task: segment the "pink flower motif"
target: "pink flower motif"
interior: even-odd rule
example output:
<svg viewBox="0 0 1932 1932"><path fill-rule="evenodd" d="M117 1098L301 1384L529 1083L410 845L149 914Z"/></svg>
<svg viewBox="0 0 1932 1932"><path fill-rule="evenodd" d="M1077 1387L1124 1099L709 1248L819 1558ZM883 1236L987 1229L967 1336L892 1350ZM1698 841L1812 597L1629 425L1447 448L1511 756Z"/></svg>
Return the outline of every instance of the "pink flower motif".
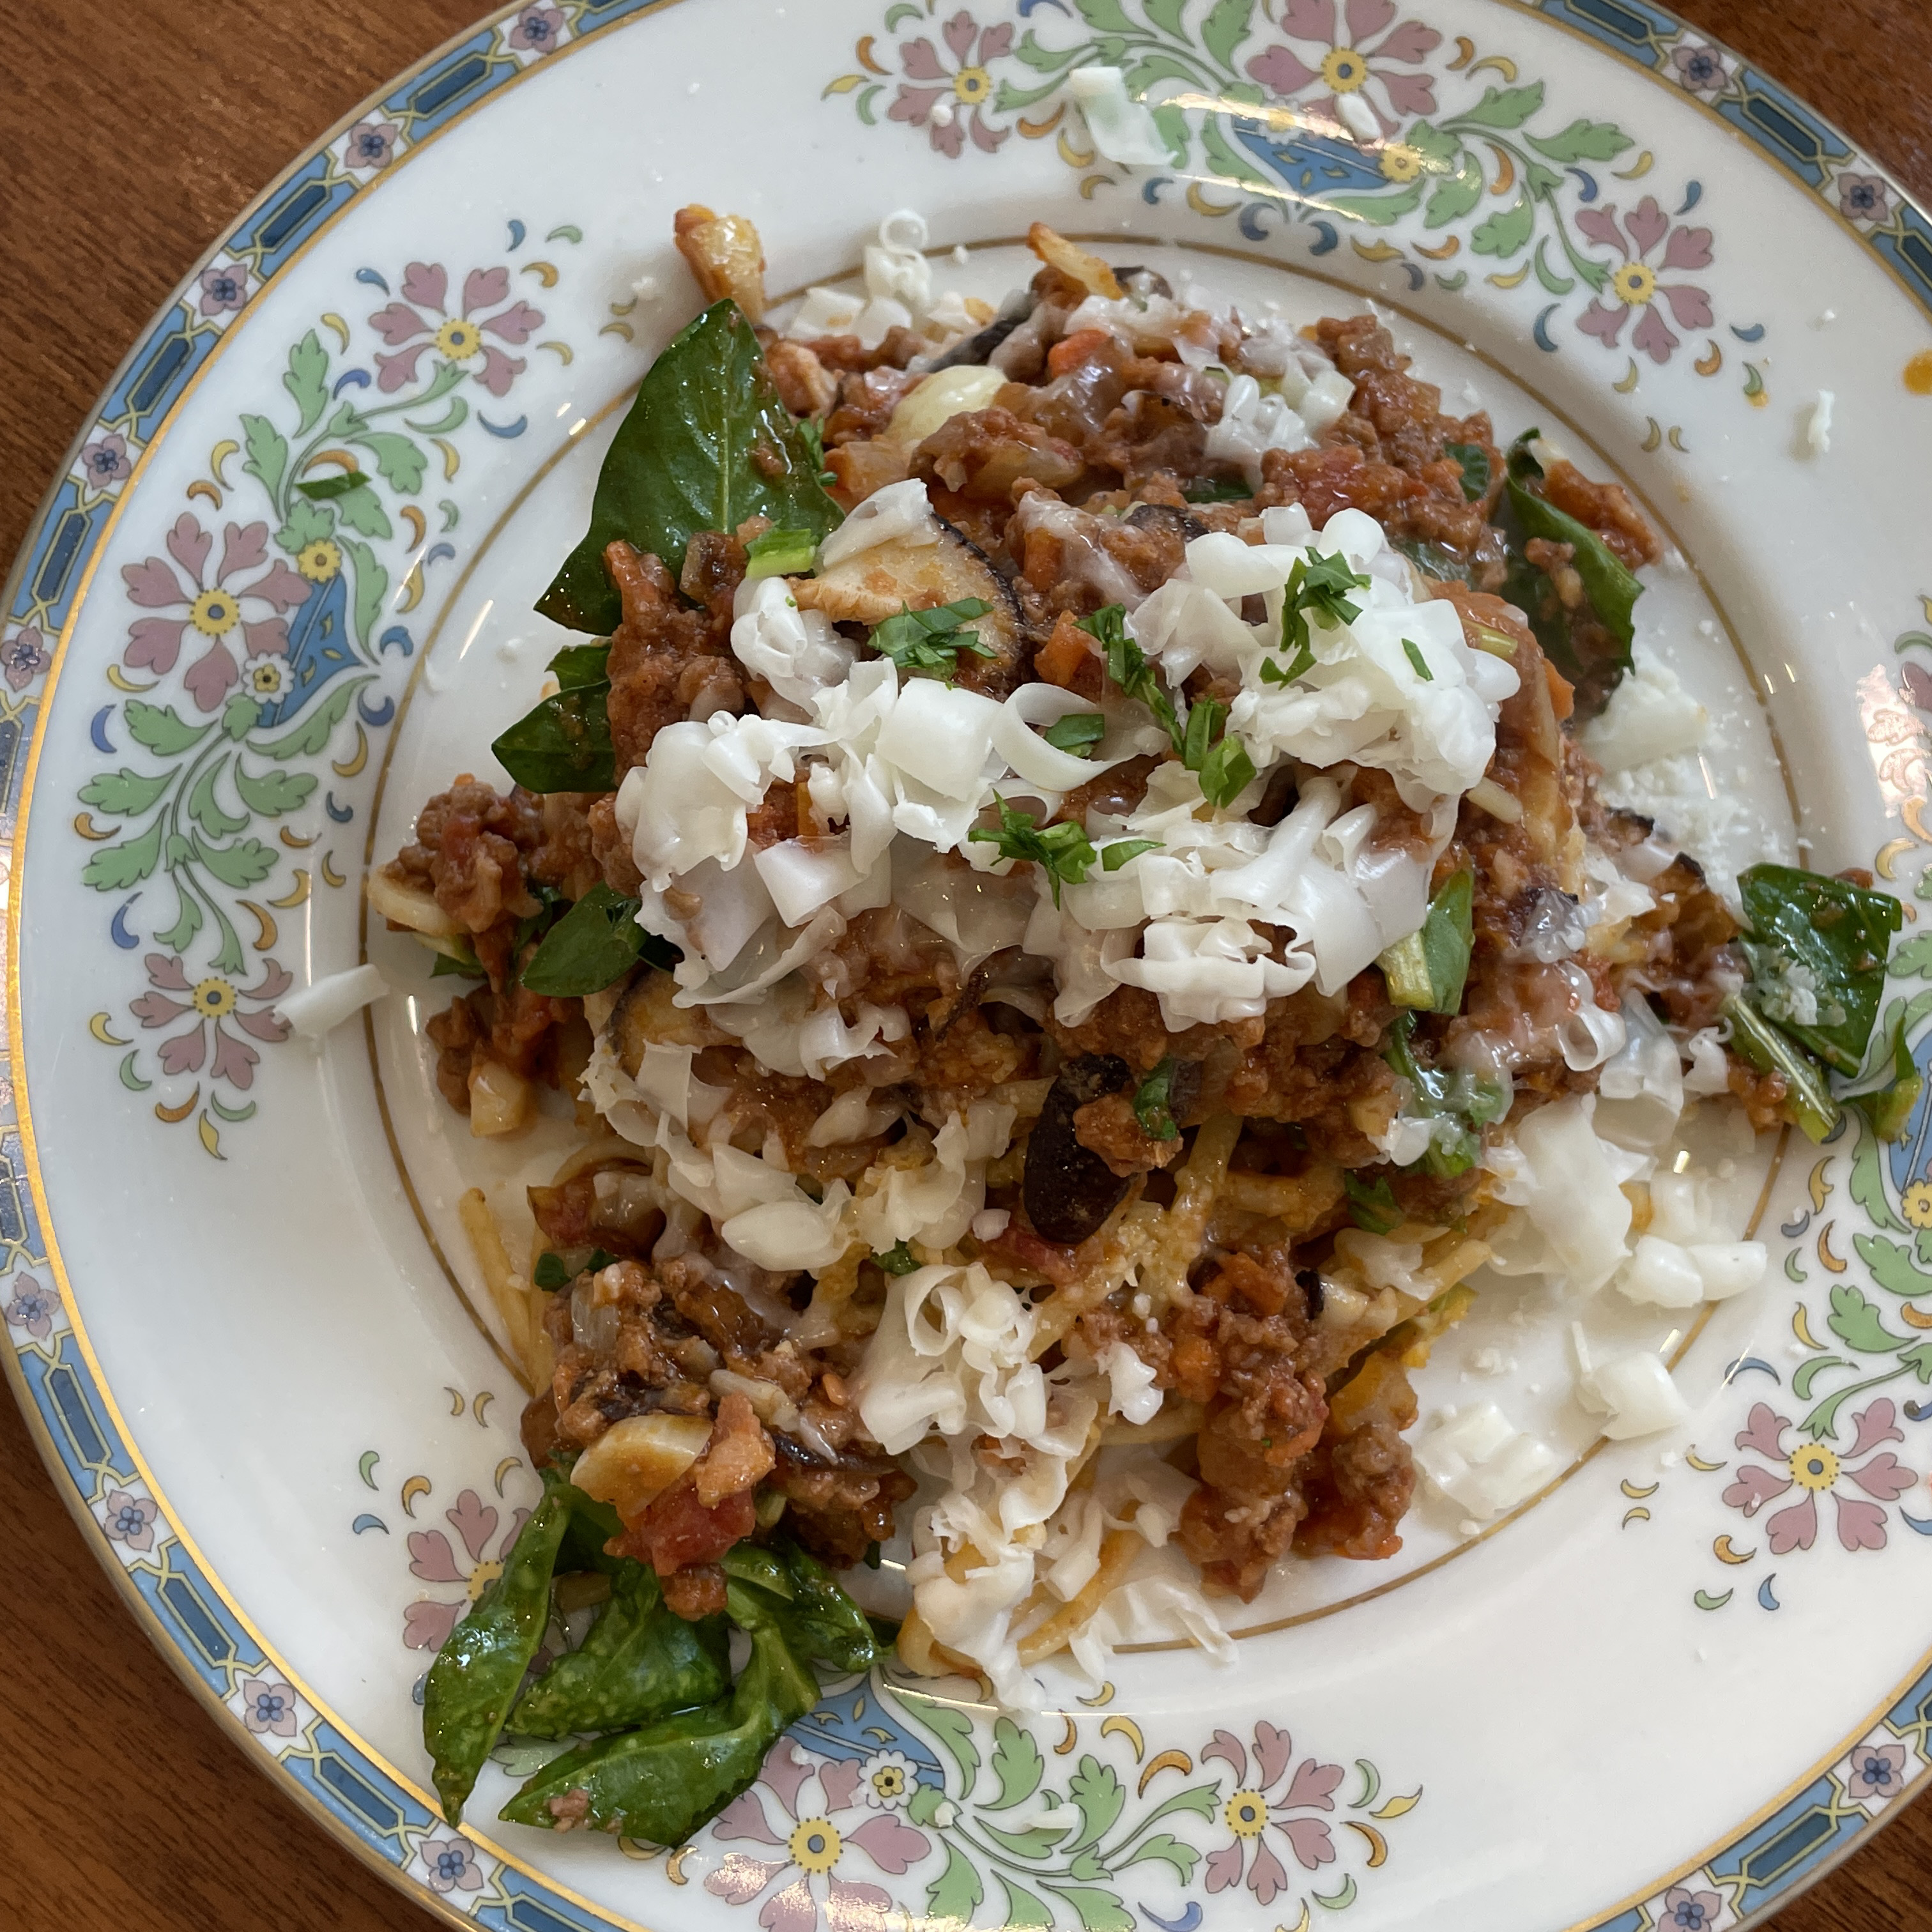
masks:
<svg viewBox="0 0 1932 1932"><path fill-rule="evenodd" d="M199 1073L206 1064L210 1077L244 1090L251 1085L260 1054L226 1030L221 1022L226 1020L264 1043L280 1043L288 1037L290 1025L272 1010L272 1003L289 989L292 977L272 958L264 961L262 980L254 988L242 988L216 975L190 982L180 957L156 952L146 956L145 963L152 990L130 1003L130 1010L146 1030L166 1027L184 1018L192 1018L190 1028L160 1043L158 1058L167 1074Z"/></svg>
<svg viewBox="0 0 1932 1932"><path fill-rule="evenodd" d="M1664 70L1666 76L1688 92L1706 100L1714 99L1725 91L1732 76L1736 64L1717 48L1686 37L1673 49Z"/></svg>
<svg viewBox="0 0 1932 1932"><path fill-rule="evenodd" d="M1722 1909L1723 1898L1714 1892L1678 1886L1667 1891L1662 1902L1662 1916L1658 1922L1660 1932L1711 1932Z"/></svg>
<svg viewBox="0 0 1932 1932"><path fill-rule="evenodd" d="M878 1872L897 1877L928 1854L931 1840L893 1811L869 1809L860 1795L862 1767L857 1761L804 1756L789 1738L782 1738L767 1756L759 1783L734 1799L710 1828L716 1838L766 1846L777 1855L769 1859L734 1850L704 1881L706 1889L730 1905L745 1906L769 1892L758 1919L764 1932L817 1932L822 1920L834 1932L884 1932L898 1915L885 1888L850 1877L858 1853ZM782 1808L776 1826L766 1808L767 1795Z"/></svg>
<svg viewBox="0 0 1932 1932"><path fill-rule="evenodd" d="M453 1834L447 1838L426 1838L418 1849L431 1888L441 1894L455 1890L469 1892L481 1890L484 1880L470 1844L460 1837Z"/></svg>
<svg viewBox="0 0 1932 1932"><path fill-rule="evenodd" d="M1673 226L1654 198L1648 196L1619 224L1614 205L1582 209L1576 217L1578 229L1596 242L1616 248L1624 259L1610 274L1606 290L1610 302L1595 298L1579 319L1578 328L1615 347L1628 318L1634 312L1639 318L1631 343L1660 364L1667 361L1681 340L1667 325L1658 303L1664 304L1681 328L1708 328L1714 315L1707 292L1683 283L1665 283L1663 274L1708 267L1712 260L1711 230ZM1664 252L1653 266L1649 260L1661 243Z"/></svg>
<svg viewBox="0 0 1932 1932"><path fill-rule="evenodd" d="M1853 1749L1845 1782L1846 1795L1854 1800L1897 1797L1904 1786L1908 1758L1906 1749L1902 1744L1866 1744Z"/></svg>
<svg viewBox="0 0 1932 1932"><path fill-rule="evenodd" d="M118 1489L110 1492L104 1501L104 1528L108 1538L130 1550L144 1553L152 1550L154 1544L154 1526L159 1516L158 1505L149 1498L136 1496Z"/></svg>
<svg viewBox="0 0 1932 1932"><path fill-rule="evenodd" d="M470 372L490 394L501 398L527 365L526 358L511 357L484 338L488 334L519 346L544 322L543 314L520 299L509 303L510 276L507 267L472 270L464 280L460 314L453 318L448 314L448 276L441 265L410 263L400 284L403 298L369 317L371 326L398 354L376 353L379 390L392 393L416 380L422 357L433 349L450 365L479 362ZM490 315L477 314L487 308L497 310ZM444 318L439 323L427 311Z"/></svg>
<svg viewBox="0 0 1932 1932"><path fill-rule="evenodd" d="M132 472L134 466L123 435L110 432L86 445L79 461L88 488L98 491L104 490L126 479Z"/></svg>
<svg viewBox="0 0 1932 1932"><path fill-rule="evenodd" d="M238 263L211 267L202 272L198 284L200 290L200 311L206 318L242 309L248 298L249 274L245 266Z"/></svg>
<svg viewBox="0 0 1932 1932"><path fill-rule="evenodd" d="M566 25L563 14L554 6L533 5L523 8L508 37L508 46L519 51L531 51L542 56L552 50L562 39Z"/></svg>
<svg viewBox="0 0 1932 1932"><path fill-rule="evenodd" d="M971 14L962 10L944 22L940 31L946 54L925 36L899 44L902 73L914 85L902 85L887 118L926 129L932 148L956 159L962 154L968 135L981 151L992 152L1009 136L1011 129L996 129L986 117L994 105L995 82L991 64L1010 52L1014 32L1010 22L980 28Z"/></svg>
<svg viewBox="0 0 1932 1932"><path fill-rule="evenodd" d="M52 654L40 629L30 625L22 628L0 646L0 665L9 686L17 692L51 666Z"/></svg>
<svg viewBox="0 0 1932 1932"><path fill-rule="evenodd" d="M60 1306L58 1291L28 1274L16 1277L12 1296L3 1312L8 1324L20 1328L35 1340L45 1340L50 1335Z"/></svg>
<svg viewBox="0 0 1932 1932"><path fill-rule="evenodd" d="M296 1695L288 1684L272 1677L242 1678L238 1687L243 1696L243 1717L246 1730L255 1735L272 1735L285 1738L294 1737L298 1730L298 1712Z"/></svg>
<svg viewBox="0 0 1932 1932"><path fill-rule="evenodd" d="M1869 227L1889 220L1896 206L1896 194L1882 177L1869 173L1849 171L1838 176L1836 183L1840 211L1850 220Z"/></svg>
<svg viewBox="0 0 1932 1932"><path fill-rule="evenodd" d="M410 1574L424 1582L465 1586L465 1595L454 1601L424 1598L408 1606L404 1612L404 1640L406 1647L422 1650L439 1650L460 1619L488 1585L498 1576L528 1514L521 1508L512 1512L507 1528L490 1549L502 1516L494 1505L485 1504L474 1490L465 1490L444 1516L460 1540L464 1556L461 1557L442 1531L414 1531L406 1538Z"/></svg>
<svg viewBox="0 0 1932 1932"><path fill-rule="evenodd" d="M400 130L396 124L386 121L364 121L351 130L346 140L344 160L350 169L374 170L387 166L393 158Z"/></svg>
<svg viewBox="0 0 1932 1932"><path fill-rule="evenodd" d="M1253 1776L1250 1780L1248 1749L1232 1733L1220 1730L1200 1754L1202 1762L1218 1758L1232 1767L1238 1787L1223 1806L1222 1820L1233 1834L1232 1843L1209 1852L1204 1868L1206 1889L1216 1893L1244 1882L1262 1906L1268 1906L1291 1883L1288 1874L1264 1834L1270 1826L1285 1839L1298 1864L1310 1872L1334 1861L1336 1855L1328 1823L1311 1814L1334 1810L1333 1793L1344 1775L1342 1768L1306 1759L1288 1775L1294 1755L1290 1734L1263 1720L1253 1731Z"/></svg>
<svg viewBox="0 0 1932 1932"><path fill-rule="evenodd" d="M1440 32L1414 20L1397 22L1395 0L1346 0L1338 24L1335 0L1286 0L1279 26L1288 39L1324 50L1312 66L1288 45L1270 46L1247 62L1248 74L1275 94L1285 99L1318 86L1328 88L1327 97L1306 103L1309 112L1338 136L1366 130L1351 128L1345 100L1358 96L1387 139L1394 134L1402 118L1431 115L1436 109L1432 76L1404 70L1418 66L1442 42Z"/></svg>
<svg viewBox="0 0 1932 1932"><path fill-rule="evenodd" d="M207 568L214 540L191 513L183 512L165 538L170 562L155 556L122 568L130 599L142 608L172 614L142 617L132 624L123 659L129 666L164 675L174 668L190 632L208 640L208 650L187 669L184 680L198 708L207 712L218 710L241 675L239 658L286 654L289 646L286 613L308 598L312 586L284 561L268 559L266 523L225 526L220 560L211 581ZM242 644L238 656L232 644L238 631Z"/></svg>
<svg viewBox="0 0 1932 1932"><path fill-rule="evenodd" d="M1847 1551L1885 1547L1887 1538L1885 1512L1870 1497L1894 1502L1912 1486L1918 1478L1881 1444L1904 1440L1892 1400L1882 1397L1854 1417L1854 1441L1843 1456L1820 1442L1802 1442L1786 1454L1784 1436L1795 1426L1761 1402L1754 1406L1736 1444L1766 1456L1773 1468L1742 1462L1721 1500L1748 1518L1796 1487L1799 1499L1769 1516L1766 1524L1768 1546L1775 1556L1813 1546L1818 1532L1818 1499L1829 1494L1835 1506L1838 1539ZM1848 1482L1865 1494L1844 1494L1837 1486Z"/></svg>

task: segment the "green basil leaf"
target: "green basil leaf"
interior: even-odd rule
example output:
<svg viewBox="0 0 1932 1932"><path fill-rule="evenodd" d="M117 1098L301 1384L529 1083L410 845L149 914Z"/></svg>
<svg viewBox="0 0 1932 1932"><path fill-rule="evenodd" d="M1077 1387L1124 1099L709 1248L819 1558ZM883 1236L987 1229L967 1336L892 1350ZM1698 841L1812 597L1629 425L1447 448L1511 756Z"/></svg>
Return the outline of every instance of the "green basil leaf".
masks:
<svg viewBox="0 0 1932 1932"><path fill-rule="evenodd" d="M1486 494L1492 480L1492 468L1487 452L1480 445L1450 442L1444 445L1444 455L1456 461L1462 470L1462 488L1466 501L1478 501Z"/></svg>
<svg viewBox="0 0 1932 1932"><path fill-rule="evenodd" d="M1780 1073L1786 1084L1785 1106L1796 1124L1814 1143L1824 1143L1838 1127L1843 1112L1829 1091L1828 1078L1822 1067L1778 1028L1764 1018L1746 998L1734 994L1726 1000L1721 1012L1731 1024L1730 1050L1759 1072Z"/></svg>
<svg viewBox="0 0 1932 1932"><path fill-rule="evenodd" d="M1243 479L1210 478L1197 478L1183 486L1182 494L1188 502L1204 505L1250 500L1255 490Z"/></svg>
<svg viewBox="0 0 1932 1932"><path fill-rule="evenodd" d="M1902 926L1903 913L1896 898L1840 879L1780 866L1760 864L1740 874L1738 884L1750 934L1744 944L1753 966L1753 1004L1756 1011L1840 1073L1855 1076L1861 1068L1880 1008L1892 938Z"/></svg>
<svg viewBox="0 0 1932 1932"><path fill-rule="evenodd" d="M520 974L521 983L530 991L554 997L580 996L602 991L622 976L640 958L668 968L681 956L669 943L648 933L635 922L640 901L619 894L601 881L592 886L548 933Z"/></svg>
<svg viewBox="0 0 1932 1932"><path fill-rule="evenodd" d="M556 791L604 792L616 788L616 775L607 708L610 685L601 680L568 687L544 700L494 741L491 751L514 782L538 794Z"/></svg>
<svg viewBox="0 0 1932 1932"><path fill-rule="evenodd" d="M692 536L702 531L730 532L753 514L822 539L843 520L819 479L820 463L783 403L766 367L752 325L732 301L717 302L676 337L651 365L606 457L598 481L589 530L536 606L541 613L576 630L607 635L622 622L622 602L603 566L605 548L620 538L658 556L676 577Z"/></svg>
<svg viewBox="0 0 1932 1932"><path fill-rule="evenodd" d="M570 1485L554 1476L546 1476L544 1496L520 1532L500 1574L489 1583L442 1647L427 1675L423 1710L424 1737L446 1817L452 1826L460 1822L464 1804L497 1737L550 1618L549 1590L557 1552L571 1516Z"/></svg>
<svg viewBox="0 0 1932 1932"><path fill-rule="evenodd" d="M776 1622L764 1619L751 1630L752 1656L729 1698L578 1748L549 1762L517 1792L500 1814L508 1822L554 1829L561 1822L552 1804L580 1791L586 1801L580 1821L590 1828L668 1846L681 1844L755 1780L771 1744L818 1702L818 1684L809 1667L796 1657Z"/></svg>
<svg viewBox="0 0 1932 1932"><path fill-rule="evenodd" d="M1056 748L1082 757L1088 756L1105 736L1106 719L1102 713L1070 713L1046 728L1042 735L1046 742Z"/></svg>
<svg viewBox="0 0 1932 1932"><path fill-rule="evenodd" d="M556 677L560 690L585 688L608 682L609 644L565 646L553 657L547 668Z"/></svg>
<svg viewBox="0 0 1932 1932"><path fill-rule="evenodd" d="M513 1708L506 1727L514 1735L545 1738L626 1730L719 1699L730 1686L728 1629L722 1616L688 1623L665 1606L658 1577L648 1566L626 1559L612 1574L612 1593L580 1647L563 1657L525 1691Z"/></svg>
<svg viewBox="0 0 1932 1932"><path fill-rule="evenodd" d="M1516 525L1525 537L1571 544L1574 551L1573 562L1596 615L1620 646L1619 665L1628 670L1634 634L1634 607L1644 586L1594 532L1512 478L1508 486L1508 497Z"/></svg>

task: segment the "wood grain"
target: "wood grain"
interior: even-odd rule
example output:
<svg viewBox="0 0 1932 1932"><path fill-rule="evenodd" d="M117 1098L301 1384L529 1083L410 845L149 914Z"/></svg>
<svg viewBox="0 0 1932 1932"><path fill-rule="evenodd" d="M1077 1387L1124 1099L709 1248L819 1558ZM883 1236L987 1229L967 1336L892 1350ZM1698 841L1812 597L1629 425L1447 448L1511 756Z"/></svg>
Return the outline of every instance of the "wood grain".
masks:
<svg viewBox="0 0 1932 1932"><path fill-rule="evenodd" d="M470 22L472 0L335 0L296 9L247 0L93 0L11 8L0 103L0 256L10 266L0 316L0 558L18 547L47 481L115 365L190 265L289 160L393 74ZM83 1932L122 1924L154 1932L370 1932L433 1923L274 1790L148 1646L56 1498L17 1412L0 1400L0 1521L9 1528L10 1559L0 1575L0 1758L8 1789L0 1834L0 1923L15 1932ZM1691 0L1682 10L1816 104L1927 202L1932 201L1932 13L1918 0ZM1924 1932L1932 1923L1923 1876L1932 1866L1932 1805L1921 1803L1776 1919L1777 1932ZM1694 1775L1694 1747L1661 1774Z"/></svg>

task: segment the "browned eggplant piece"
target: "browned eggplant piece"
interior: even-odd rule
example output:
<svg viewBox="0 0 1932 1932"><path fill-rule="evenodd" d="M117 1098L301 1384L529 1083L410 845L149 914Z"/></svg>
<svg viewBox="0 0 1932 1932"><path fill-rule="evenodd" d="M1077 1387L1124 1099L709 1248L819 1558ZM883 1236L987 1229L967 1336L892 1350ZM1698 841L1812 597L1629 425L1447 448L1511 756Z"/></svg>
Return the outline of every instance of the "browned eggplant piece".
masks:
<svg viewBox="0 0 1932 1932"><path fill-rule="evenodd" d="M929 362L916 362L912 366L928 373L958 367L988 364L993 352L1032 314L1038 298L1030 287L1023 287L1009 295L993 320L974 335L966 338Z"/></svg>
<svg viewBox="0 0 1932 1932"><path fill-rule="evenodd" d="M814 578L791 580L800 608L817 609L835 622L856 622L873 628L905 609L924 610L973 598L988 604L988 612L973 622L980 642L994 651L991 658L964 651L958 655L956 682L996 698L1007 696L1019 681L1023 662L1021 609L1012 586L982 551L955 526L940 519L938 542L917 544L897 538L866 550Z"/></svg>
<svg viewBox="0 0 1932 1932"><path fill-rule="evenodd" d="M1082 1106L1126 1088L1132 1076L1126 1061L1114 1054L1089 1054L1066 1062L1055 1079L1028 1143L1022 1180L1022 1203L1035 1231L1046 1241L1075 1245L1093 1235L1124 1196L1130 1182L1115 1175L1103 1160L1076 1139L1074 1115Z"/></svg>

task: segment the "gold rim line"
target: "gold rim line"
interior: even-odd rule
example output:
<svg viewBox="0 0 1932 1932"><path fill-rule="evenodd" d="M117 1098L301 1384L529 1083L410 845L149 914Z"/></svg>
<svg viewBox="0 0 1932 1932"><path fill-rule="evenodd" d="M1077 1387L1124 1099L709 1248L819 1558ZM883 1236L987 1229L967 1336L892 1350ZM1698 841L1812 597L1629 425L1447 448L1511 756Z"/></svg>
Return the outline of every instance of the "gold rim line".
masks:
<svg viewBox="0 0 1932 1932"><path fill-rule="evenodd" d="M61 662L64 661L66 646L70 638L74 620L79 616L80 602L88 584L91 580L94 566L97 564L118 520L122 506L132 493L134 484L139 479L140 466L138 464L135 474L131 476L126 484L124 484L121 496L117 500L113 512L111 513L108 524L104 528L90 559L90 562L86 572L85 573L82 588L76 594L76 601L70 612L68 623L62 628L60 642L63 647L46 686L44 688L44 691L40 701L40 708L44 710L50 701ZM16 1073L18 1072L19 1039L18 1039L18 986L17 985L18 922L20 888L24 880L16 871L14 902L9 911L9 927L10 927L10 948L9 948L9 961L8 962L8 991L10 994L9 1034L10 1043L14 1046L16 1057ZM11 602L11 591L23 571L31 542L44 526L47 505L58 490L66 481L66 470L70 469L74 456L98 418L98 408L96 412L91 413L80 435L71 446L66 464L63 466L62 471L56 477L50 490L46 503L44 502L41 511L32 523L28 526L28 542L24 544L20 560L16 562L14 572L10 575L8 602ZM160 424L158 425L155 436L144 447L142 460L144 464L146 456L158 445L160 437L177 420L179 411L198 382L202 372L215 359L226 344L227 334L233 332L232 326L229 331L224 332L224 336L211 351L210 356L202 366L202 370L199 370ZM120 1426L123 1440L139 1466L140 1464L139 1452L123 1425L120 1424L118 1420L118 1409L113 1405L111 1393L106 1388L104 1383L100 1382L98 1364L93 1363L91 1352L85 1341L84 1330L77 1319L77 1313L70 1300L68 1318L74 1324L74 1331L76 1336L76 1342L82 1346L84 1354L94 1367L100 1397L117 1418L117 1426ZM40 740L43 735L38 728L41 720L37 713L33 743L29 754L29 762L22 796L21 813L20 813L20 824L16 839L16 855L24 850L24 835L28 805L31 802L32 784L38 765L38 752L40 748ZM401 158L406 160L418 150L418 146L426 148L450 128L457 125L478 108L489 104L504 88L517 83L530 69L525 69L521 73L507 76L493 89L490 96L473 105L444 126L435 130L417 146L414 146ZM38 1203L42 1207L44 1226L46 1227L48 1236L48 1245L50 1250L50 1262L55 1267L57 1279L64 1282L64 1279L63 1272L61 1270L56 1256L51 1220L44 1215L44 1199L40 1187L37 1161L30 1161L30 1180L35 1192ZM382 1870L392 1875L393 1880L406 1888L413 1896L423 1897L422 1887L410 1886L400 1867L380 1858L370 1848L363 1847L359 1840L352 1840L358 1851L366 1852L370 1861ZM124 1590L127 1588L124 1570L106 1546L106 1539L100 1531L100 1526L93 1523L91 1514L87 1515L86 1522L93 1526L97 1554L113 1574L117 1574ZM258 206L298 167L312 158L314 154L326 146L329 140L332 140L343 127L353 124L356 116L352 114L328 134L310 152L286 171L251 206ZM310 241L304 244L303 248L298 252L298 256L292 257L290 262L283 266L288 266L332 226L335 220L338 219L341 214L346 214L350 208L358 205L360 196L345 205L315 236L310 238ZM28 1414L30 1426L35 1426L37 1437L41 1438L44 1457L46 1454L49 1447L50 1446L50 1438L46 1438L44 1434L44 1430L39 1426L41 1420L28 1404L22 1404ZM1589 41L1591 38L1559 22L1539 14L1535 16L1544 20L1545 24L1561 30L1577 34L1577 38ZM22 1088L22 1103L20 1114L23 1134L23 1146L30 1144L30 1125L27 1118L25 1104L24 1088ZM224 1601L230 1601L232 1610L235 1607L215 1578L208 1573L205 1564L200 1566L212 1586L223 1596ZM400 79L406 79L424 67L430 64L437 56L436 53L426 56L416 68L408 70ZM179 1652L179 1647L171 1638L167 1638L163 1646L164 1653L172 1660ZM64 1468L52 1467L52 1472L57 1488L68 1483ZM1861 241L1867 243L1867 253L1876 256L1878 251L1870 248L1868 238L1847 224L1843 224ZM180 1535L179 1526L170 1516L171 1525L174 1527L184 1547L193 1552L193 1546L186 1538ZM332 1814L323 1814L330 1819L331 1828L340 1834L348 1828L346 1826L340 1826L338 1822L333 1819ZM128 358L124 359L123 370L144 344L146 338L142 343L137 343ZM1822 1760L1810 1776L1815 1778L1819 1770L1822 1770L1834 1760L1832 1758ZM372 97L370 101L363 104L363 112L371 105L380 105L382 97L382 94ZM578 45L588 44L578 41L573 41L559 51L562 53L573 52ZM1922 306L1917 296L1907 289L1905 292L1916 309ZM1510 4L1526 13L1535 13L1534 9L1516 5L1516 0L1504 0L1504 4ZM1856 1737L1862 1732L1853 1732L1845 1745L1842 1746L1835 1755L1841 1755L1844 1748L1848 1748L1850 1743L1856 1742ZM369 1756L373 1762L381 1763L382 1760L376 1756L374 1753L368 1752L366 1747L360 1746L360 1741L357 1740L358 1746ZM1615 51L1592 42L1600 54L1608 53L1615 57ZM506 1858L506 1862L513 1866L526 1872L530 1870L513 1858ZM409 1784L409 1781L397 1775L397 1782L405 1789L414 1788ZM532 1874L531 1875L538 1877L544 1884L554 1885L554 1882L541 1874ZM1670 85L1654 73L1651 74L1651 78L1660 86ZM1786 1897L1780 1898L1779 1904L1787 1902L1789 1896L1796 1896L1796 1888L1791 1888ZM1846 145L1852 152L1862 155L1856 144L1848 142ZM77 1492L69 1499L70 1509L74 1509L78 1502ZM514 9L502 8L496 17L500 20ZM1890 1703L1896 1701L1896 1695L1886 1705L1880 1706L1877 1715L1882 1715ZM1888 1820L1892 1814L1888 1810L1882 1819L1873 1822L1875 1824L1882 1824ZM1809 1778L1792 1787L1792 1792L1803 1788L1804 1783L1810 1782ZM244 1628L252 1628L244 1618L241 1618L237 1610L238 1621L242 1622ZM1854 1845L1864 1837L1866 1832L1862 1832L1852 1841ZM266 1656L273 1654L265 1644L261 1646ZM353 1733L339 1726L346 1737L353 1737ZM393 88L398 82L390 82L385 92L393 91ZM1902 197L1910 205L1916 206L1916 203L1912 202L1911 197L1906 196ZM1696 1869L1695 1864L1684 1868L1684 1872ZM1648 1893L1639 1893L1633 1896L1639 1899L1648 1895ZM644 13L632 16L633 19L647 17ZM568 1895L564 1894L563 1888L556 1886L556 1888L562 1895ZM1760 1822L1762 1817L1769 1813L1760 1814L1760 1820L1754 1820L1752 1822ZM593 1912L602 1909L596 1906L589 1906L587 1909L592 1910ZM1907 1687L1916 1678L1905 1680ZM320 1714L323 1707L314 1706ZM1696 105L1705 108L1706 104L1698 102ZM231 1712L226 1713L232 1722L233 1714ZM670 0L662 0L662 4L670 4ZM1706 111L1714 114L1713 110L1706 107ZM466 36L456 36L457 40L460 40ZM1640 72L1648 71L1639 67ZM1808 190L1809 184L1802 184ZM156 1621L155 1628L159 1629L158 1622ZM234 230L231 228L228 232L232 235ZM1631 62L1630 65L1636 66L1637 63ZM1884 264L1889 271L1890 264ZM1869 1723L1863 1728L1870 1729ZM310 1699L311 1706L314 1705L314 1700ZM158 1503L161 1501L158 1496L157 1496ZM1884 262L1882 256L1880 256L1881 262ZM193 279L191 271L189 280ZM198 1554L196 1555L197 1563L200 1562ZM176 301L179 299L178 295L175 298ZM1681 90L1672 90L1681 94ZM330 1722L336 1721L331 1717ZM211 259L206 256L202 259ZM1650 1888L1651 1890L1654 1890L1655 1887ZM378 185L380 184L371 184L371 185ZM555 59L556 56L550 57Z"/></svg>

